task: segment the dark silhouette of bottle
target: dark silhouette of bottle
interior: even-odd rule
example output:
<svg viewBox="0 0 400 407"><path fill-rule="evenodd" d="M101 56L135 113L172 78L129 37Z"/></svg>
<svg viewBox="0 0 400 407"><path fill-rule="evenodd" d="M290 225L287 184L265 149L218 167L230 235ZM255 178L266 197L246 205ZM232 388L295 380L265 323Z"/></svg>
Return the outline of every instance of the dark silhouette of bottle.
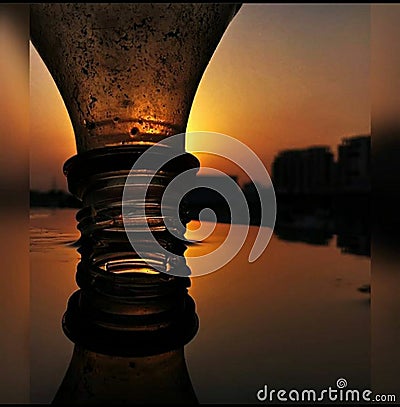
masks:
<svg viewBox="0 0 400 407"><path fill-rule="evenodd" d="M187 285L189 278L174 278L172 282L173 288L168 295L164 281L160 284L163 289L153 290L153 300L148 301L144 298L131 304L123 303L120 298L105 299L101 294L79 290L71 296L63 321L64 332L75 344L71 361L64 378L53 400L53 404L100 403L127 403L131 404L144 403L195 404L197 400L187 368L184 353L184 345L194 337L198 328L198 320L193 299L182 288L183 282Z"/></svg>
<svg viewBox="0 0 400 407"><path fill-rule="evenodd" d="M105 403L109 404L120 403L157 403L180 404L195 404L197 400L186 366L183 347L164 353L150 356L136 357L125 357L109 355L91 351L76 345L73 354L72 359L64 379L52 403L64 403L68 404L77 403Z"/></svg>

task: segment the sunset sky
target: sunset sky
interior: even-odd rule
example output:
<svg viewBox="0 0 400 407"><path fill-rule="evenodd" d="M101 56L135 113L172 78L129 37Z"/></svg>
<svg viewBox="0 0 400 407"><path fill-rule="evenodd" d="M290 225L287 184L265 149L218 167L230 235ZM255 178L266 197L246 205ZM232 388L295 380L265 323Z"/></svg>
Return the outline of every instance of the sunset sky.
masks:
<svg viewBox="0 0 400 407"><path fill-rule="evenodd" d="M334 151L341 138L370 132L369 66L370 54L370 5L295 5L245 4L229 26L204 75L195 98L188 125L188 131L211 131L223 133L241 140L256 152L269 170L274 156L282 149L305 147L312 145L330 145ZM31 115L31 188L45 190L54 186L65 189L66 183L61 170L65 160L76 153L74 136L64 104L47 70L35 50L31 46L31 87L30 91ZM210 156L201 158L202 165L214 166L229 173L238 174L237 168L232 164L217 161ZM189 137L187 141L187 150L196 150Z"/></svg>

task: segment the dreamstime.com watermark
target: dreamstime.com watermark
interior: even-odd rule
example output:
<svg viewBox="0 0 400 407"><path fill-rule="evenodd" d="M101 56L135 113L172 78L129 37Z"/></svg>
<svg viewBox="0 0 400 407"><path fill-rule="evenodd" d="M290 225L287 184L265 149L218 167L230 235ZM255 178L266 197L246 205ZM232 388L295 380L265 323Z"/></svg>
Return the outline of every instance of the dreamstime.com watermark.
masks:
<svg viewBox="0 0 400 407"><path fill-rule="evenodd" d="M293 389L289 390L279 389L269 389L267 385L257 391L256 396L258 401L267 403L282 402L380 402L393 403L397 400L395 395L391 394L374 394L370 389L360 390L347 388L348 384L346 379L340 377L336 382L336 388L331 386L325 389L319 390L306 389L300 390Z"/></svg>

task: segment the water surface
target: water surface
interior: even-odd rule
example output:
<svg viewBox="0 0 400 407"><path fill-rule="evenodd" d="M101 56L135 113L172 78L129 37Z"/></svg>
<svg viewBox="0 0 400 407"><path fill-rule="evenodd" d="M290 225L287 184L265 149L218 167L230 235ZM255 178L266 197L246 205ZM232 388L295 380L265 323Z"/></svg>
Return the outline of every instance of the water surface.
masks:
<svg viewBox="0 0 400 407"><path fill-rule="evenodd" d="M277 389L327 388L334 385L339 377L346 378L350 388L370 388L370 319L369 296L357 289L370 282L370 261L368 257L345 253L337 247L336 235L323 246L283 240L274 235L264 253L256 262L249 264L247 258L259 228L251 226L246 244L233 260L217 272L192 279L191 295L196 302L200 325L199 333L185 348L187 365L200 403L257 402L256 393L264 384ZM47 403L51 401L64 375L70 361L73 345L64 335L61 328L61 318L66 308L66 300L77 288L74 278L79 256L73 244L79 236L76 226L75 209L33 209L31 213L31 402L36 403ZM218 224L213 234L206 243L188 248L189 252L196 255L212 250L226 234L228 225Z"/></svg>

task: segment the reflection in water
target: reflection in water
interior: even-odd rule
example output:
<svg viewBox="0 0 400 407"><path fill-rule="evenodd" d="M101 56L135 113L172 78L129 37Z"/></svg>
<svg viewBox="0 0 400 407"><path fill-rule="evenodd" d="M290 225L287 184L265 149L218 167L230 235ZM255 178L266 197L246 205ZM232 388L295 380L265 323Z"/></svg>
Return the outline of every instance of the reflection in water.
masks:
<svg viewBox="0 0 400 407"><path fill-rule="evenodd" d="M149 295L138 295L125 301L105 298L87 298L97 295L80 289L70 297L68 308L63 320L64 331L75 344L72 359L63 381L52 403L186 403L196 403L197 399L190 380L186 365L183 346L196 334L198 323L194 302L187 293L159 287ZM86 309L85 305L93 306L96 302L94 309Z"/></svg>
<svg viewBox="0 0 400 407"><path fill-rule="evenodd" d="M350 196L335 198L309 198L305 197L297 199L293 197L287 200L282 198L278 202L279 210L274 233L283 240L304 242L315 245L327 245L337 235L336 245L344 253L370 257L371 249L370 250L371 234L369 218L370 201L368 196Z"/></svg>
<svg viewBox="0 0 400 407"><path fill-rule="evenodd" d="M199 326L193 299L186 293L190 283L189 278L180 278L160 273L141 263L134 252L129 251L126 235L117 229L107 236L108 227L99 227L94 231L88 232L81 220L80 226L83 233L79 240L81 260L77 268L76 280L81 289L77 291L70 297L63 321L64 332L75 345L71 362L63 381L54 399L54 403L83 403L112 402L136 403L143 402L193 403L197 401L186 366L183 347L193 338ZM33 228L33 250L47 245L37 228ZM70 234L60 234L54 244L65 243L69 244Z"/></svg>
<svg viewBox="0 0 400 407"><path fill-rule="evenodd" d="M112 405L116 403L165 403L182 404L196 403L197 401L187 370L182 348L161 354L144 357L122 357L93 352L83 348L76 346L73 355L67 374L55 398L54 403L108 403Z"/></svg>
<svg viewBox="0 0 400 407"><path fill-rule="evenodd" d="M370 196L366 194L320 195L299 195L277 194L277 214L274 232L280 239L291 242L302 242L314 245L328 245L337 235L336 246L346 253L370 257L370 245L371 238L370 221ZM203 208L211 207L220 223L231 223L231 215L227 203L213 191L201 190L196 190L188 197L191 205L190 215L192 219L199 219L199 214ZM261 225L261 217L260 202L257 191L248 187L244 189L249 206L251 224L257 226ZM262 188L261 191L267 202L273 201L271 188ZM262 226L271 227L274 223L267 219L264 219ZM238 219L238 223L246 224L244 215L242 219ZM212 221L211 215L208 220Z"/></svg>
<svg viewBox="0 0 400 407"><path fill-rule="evenodd" d="M364 388L370 385L370 312L366 295L356 289L369 281L370 262L367 257L341 253L336 246L336 237L325 247L283 240L274 235L266 251L256 262L249 264L247 258L258 231L258 227L251 227L244 247L233 260L220 270L207 276L193 278L189 293L196 301L196 310L201 320L201 328L196 335L185 347L185 358L193 387L200 403L254 403L257 389L265 384L278 388L324 388L335 383L338 377L345 377L353 388ZM36 209L32 212L31 229L36 232L31 243L31 313L32 317L31 344L31 402L36 403L48 403L52 401L66 375L66 367L70 364L73 347L60 328L60 317L65 311L65 300L77 289L73 272L79 259L76 249L70 245L71 237L77 239L75 211L66 209L53 211ZM213 250L226 235L229 225L218 223L213 235L203 244L188 247L189 254L197 256ZM65 244L56 244L50 239L43 241L40 237L61 235ZM193 221L188 227L195 230L198 223ZM88 350L88 354L94 355L97 350Z"/></svg>

